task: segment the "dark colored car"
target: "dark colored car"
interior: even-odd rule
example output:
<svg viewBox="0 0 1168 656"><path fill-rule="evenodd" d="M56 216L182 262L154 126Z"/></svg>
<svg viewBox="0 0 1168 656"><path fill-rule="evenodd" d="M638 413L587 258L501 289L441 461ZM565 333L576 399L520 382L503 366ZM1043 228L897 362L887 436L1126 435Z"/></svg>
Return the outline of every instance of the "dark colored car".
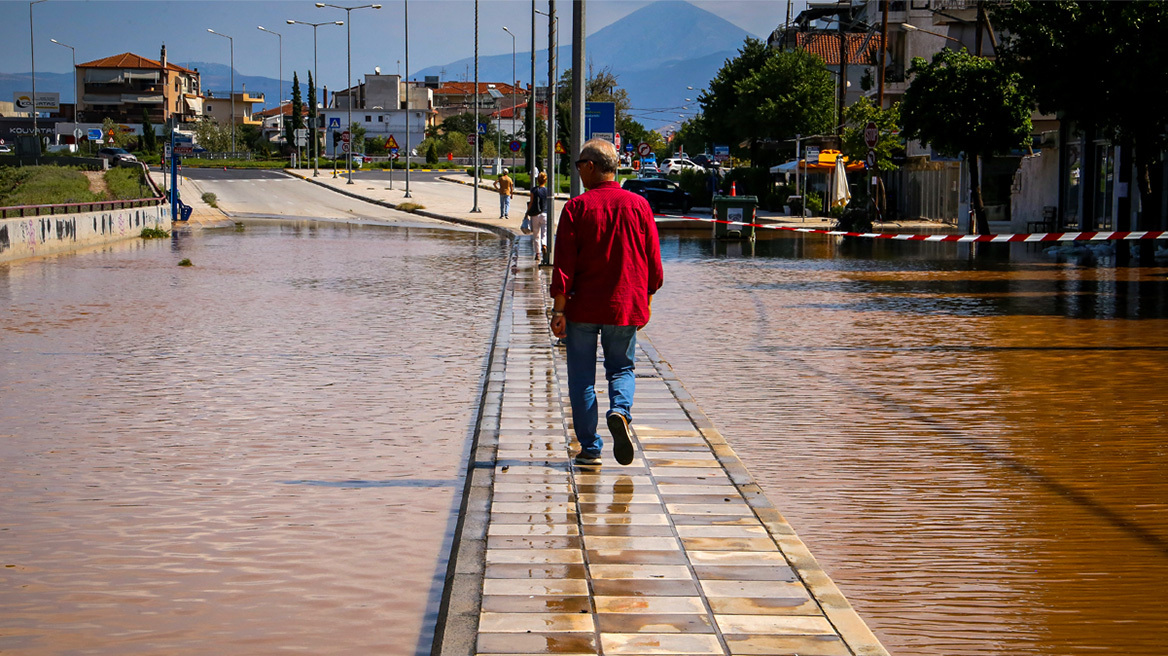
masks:
<svg viewBox="0 0 1168 656"><path fill-rule="evenodd" d="M716 169L720 168L720 163L713 159L713 157L707 154L700 154L690 158L694 163L707 169Z"/></svg>
<svg viewBox="0 0 1168 656"><path fill-rule="evenodd" d="M690 194L685 192L675 181L663 178L653 178L635 179L629 178L622 183L622 188L645 197L655 213L663 208L679 209L683 212L689 211L691 204Z"/></svg>

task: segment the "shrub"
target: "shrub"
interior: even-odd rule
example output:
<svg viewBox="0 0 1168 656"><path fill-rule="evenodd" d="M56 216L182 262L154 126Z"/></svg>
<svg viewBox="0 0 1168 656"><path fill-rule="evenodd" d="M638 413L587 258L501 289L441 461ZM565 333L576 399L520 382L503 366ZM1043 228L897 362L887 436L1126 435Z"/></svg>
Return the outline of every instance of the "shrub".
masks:
<svg viewBox="0 0 1168 656"><path fill-rule="evenodd" d="M202 197L203 202L212 207L217 209L217 197L214 193L208 192L202 193Z"/></svg>
<svg viewBox="0 0 1168 656"><path fill-rule="evenodd" d="M110 169L104 173L104 177L108 191L109 200L123 200L143 198L149 195L143 187L142 172L138 167L119 167Z"/></svg>

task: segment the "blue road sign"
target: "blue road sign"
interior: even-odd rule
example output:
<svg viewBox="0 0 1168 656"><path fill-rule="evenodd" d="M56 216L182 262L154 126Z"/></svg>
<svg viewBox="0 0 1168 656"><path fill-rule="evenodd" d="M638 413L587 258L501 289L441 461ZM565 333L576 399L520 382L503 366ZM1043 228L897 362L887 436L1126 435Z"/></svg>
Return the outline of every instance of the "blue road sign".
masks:
<svg viewBox="0 0 1168 656"><path fill-rule="evenodd" d="M486 134L487 128L487 124L485 123L479 123L478 126L478 133L481 134Z"/></svg>
<svg viewBox="0 0 1168 656"><path fill-rule="evenodd" d="M585 140L596 138L602 138L612 142L615 137L615 103L609 102L586 102L585 113Z"/></svg>
<svg viewBox="0 0 1168 656"><path fill-rule="evenodd" d="M103 138L103 134L101 128L89 128L87 131L87 136L89 140L94 141L98 140Z"/></svg>
<svg viewBox="0 0 1168 656"><path fill-rule="evenodd" d="M329 117L328 128L332 129L333 128L340 128L341 126L339 117Z"/></svg>
<svg viewBox="0 0 1168 656"><path fill-rule="evenodd" d="M399 152L399 148L394 147L396 148L390 148L389 151L391 155L397 155Z"/></svg>
<svg viewBox="0 0 1168 656"><path fill-rule="evenodd" d="M518 140L512 140L509 145L511 152L519 152L522 146L521 142Z"/></svg>
<svg viewBox="0 0 1168 656"><path fill-rule="evenodd" d="M634 144L630 141L625 144L624 150L627 152L633 152L634 148Z"/></svg>

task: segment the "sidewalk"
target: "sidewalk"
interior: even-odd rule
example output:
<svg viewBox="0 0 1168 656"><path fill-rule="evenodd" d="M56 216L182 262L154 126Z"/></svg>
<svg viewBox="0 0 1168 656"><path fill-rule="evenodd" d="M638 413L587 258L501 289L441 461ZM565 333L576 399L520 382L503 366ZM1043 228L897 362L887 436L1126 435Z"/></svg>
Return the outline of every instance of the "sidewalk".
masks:
<svg viewBox="0 0 1168 656"><path fill-rule="evenodd" d="M203 191L196 181L180 176L178 187L182 202L192 207L192 214L190 220L186 222L172 222L173 226L206 227L213 227L233 224L232 219L219 209L212 207L203 200ZM168 187L170 182L170 174L166 172L150 170L150 175L154 182L159 188Z"/></svg>
<svg viewBox="0 0 1168 656"><path fill-rule="evenodd" d="M804 656L883 655L887 653L779 513L764 496L733 451L664 362L644 332L640 334L634 423L636 458L629 467L616 464L608 448L602 467L574 467L564 359L549 331L546 316L547 272L533 266L530 237L518 239L511 271L505 286L481 415L436 643L442 656L514 654L798 654ZM605 408L603 377L596 391Z"/></svg>

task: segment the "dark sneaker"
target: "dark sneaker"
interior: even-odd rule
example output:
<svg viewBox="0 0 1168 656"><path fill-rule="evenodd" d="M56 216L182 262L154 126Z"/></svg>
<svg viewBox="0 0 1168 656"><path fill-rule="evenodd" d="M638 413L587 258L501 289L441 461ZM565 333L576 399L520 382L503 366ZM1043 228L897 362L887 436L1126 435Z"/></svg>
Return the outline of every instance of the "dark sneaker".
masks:
<svg viewBox="0 0 1168 656"><path fill-rule="evenodd" d="M627 420L622 414L615 412L608 415L607 424L614 441L614 454L618 463L622 465L629 465L634 460L634 451Z"/></svg>
<svg viewBox="0 0 1168 656"><path fill-rule="evenodd" d="M581 452L575 457L573 461L576 465L593 466L600 465L602 464L602 460L600 456L591 454L585 452Z"/></svg>

